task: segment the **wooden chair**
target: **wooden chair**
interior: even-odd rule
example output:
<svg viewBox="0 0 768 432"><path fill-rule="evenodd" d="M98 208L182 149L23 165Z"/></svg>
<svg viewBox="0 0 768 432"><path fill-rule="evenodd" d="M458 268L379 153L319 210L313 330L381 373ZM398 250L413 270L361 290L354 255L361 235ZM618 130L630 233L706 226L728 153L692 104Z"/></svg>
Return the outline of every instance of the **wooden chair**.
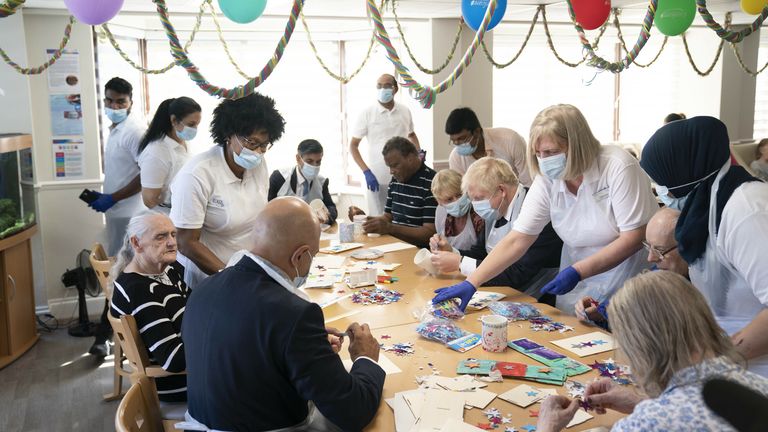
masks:
<svg viewBox="0 0 768 432"><path fill-rule="evenodd" d="M102 288L105 293L107 300L111 301L112 290L109 281L109 275L114 259L108 257L102 245L98 242L93 244L89 258L92 267ZM124 377L129 377L132 371L125 369L124 364L126 360L122 347L118 340L115 337L113 354L114 360L114 367L113 388L112 392L104 395L103 400L110 401L120 399L123 395L122 386ZM109 321L113 328L115 319L108 313Z"/></svg>
<svg viewBox="0 0 768 432"><path fill-rule="evenodd" d="M115 427L117 432L167 432L178 431L174 426L176 421L162 420L159 406L156 401L157 396L151 379L146 376L136 374L134 378L134 383L125 395L118 408L115 417Z"/></svg>

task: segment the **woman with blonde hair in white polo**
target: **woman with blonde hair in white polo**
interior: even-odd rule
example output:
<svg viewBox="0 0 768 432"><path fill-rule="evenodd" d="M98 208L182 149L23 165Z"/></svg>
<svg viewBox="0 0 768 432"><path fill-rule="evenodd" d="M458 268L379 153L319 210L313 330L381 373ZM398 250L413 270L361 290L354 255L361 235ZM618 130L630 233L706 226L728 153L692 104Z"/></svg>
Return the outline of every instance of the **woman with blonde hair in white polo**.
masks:
<svg viewBox="0 0 768 432"><path fill-rule="evenodd" d="M702 392L704 384L709 380L715 378L731 381L768 396L768 379L746 370L743 357L739 354L725 331L719 327L704 296L681 275L668 271L655 271L642 274L628 281L614 296L609 306L613 334L622 356L626 358L639 388L618 385L609 378L602 378L589 384L585 392L585 399L595 410L596 414L605 414L608 408L629 415L613 425L612 431L731 431L735 429L706 406ZM537 432L562 431L579 408L578 400L559 396L552 396L543 402L539 417Z"/></svg>
<svg viewBox="0 0 768 432"><path fill-rule="evenodd" d="M618 146L602 146L592 133L582 113L572 105L556 105L545 109L537 115L532 125L527 155L531 173L536 176L512 229L464 282L439 290L433 301L438 302L457 297L467 301L479 286L522 258L549 222L564 243L558 276L542 288L541 293L557 295L557 308L573 315L575 302L587 295L600 302L608 298L627 280L647 267L642 247L646 224L658 209L649 180L634 157Z"/></svg>

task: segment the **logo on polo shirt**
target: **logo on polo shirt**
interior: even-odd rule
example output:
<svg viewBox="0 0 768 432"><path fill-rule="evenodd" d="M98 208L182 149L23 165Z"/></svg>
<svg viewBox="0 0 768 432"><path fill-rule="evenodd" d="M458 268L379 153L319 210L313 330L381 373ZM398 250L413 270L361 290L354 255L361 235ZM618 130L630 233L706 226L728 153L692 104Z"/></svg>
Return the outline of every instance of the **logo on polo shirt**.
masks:
<svg viewBox="0 0 768 432"><path fill-rule="evenodd" d="M211 197L209 202L212 206L220 208L224 208L225 206L223 198L222 198L218 196L215 196Z"/></svg>

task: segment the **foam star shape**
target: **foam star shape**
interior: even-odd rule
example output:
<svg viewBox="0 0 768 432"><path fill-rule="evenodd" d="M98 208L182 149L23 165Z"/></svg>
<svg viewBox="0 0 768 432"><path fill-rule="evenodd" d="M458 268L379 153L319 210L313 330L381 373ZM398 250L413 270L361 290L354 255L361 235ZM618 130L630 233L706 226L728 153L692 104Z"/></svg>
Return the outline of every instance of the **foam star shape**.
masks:
<svg viewBox="0 0 768 432"><path fill-rule="evenodd" d="M598 370L602 368L603 367L603 363L600 363L600 362L596 360L595 362L589 365L592 369L598 369Z"/></svg>
<svg viewBox="0 0 768 432"><path fill-rule="evenodd" d="M486 422L487 423L477 423L477 427L484 430L492 430L493 428L490 423Z"/></svg>
<svg viewBox="0 0 768 432"><path fill-rule="evenodd" d="M469 369L479 368L480 366L480 364L476 362L467 362L463 365L466 367L471 368Z"/></svg>
<svg viewBox="0 0 768 432"><path fill-rule="evenodd" d="M545 374L547 374L551 372L551 368L547 367L541 367L540 369L539 367L539 372Z"/></svg>
<svg viewBox="0 0 768 432"><path fill-rule="evenodd" d="M539 415L539 410L529 410L530 416L531 417L538 417Z"/></svg>
<svg viewBox="0 0 768 432"><path fill-rule="evenodd" d="M595 345L602 345L607 343L606 341L600 340L596 340L591 342L592 343Z"/></svg>
<svg viewBox="0 0 768 432"><path fill-rule="evenodd" d="M591 347L596 346L594 345L596 344L591 341L587 341L589 342L584 342L582 345L582 347Z"/></svg>
<svg viewBox="0 0 768 432"><path fill-rule="evenodd" d="M534 397L538 395L539 393L535 391L530 391L526 393L527 396Z"/></svg>
<svg viewBox="0 0 768 432"><path fill-rule="evenodd" d="M520 429L526 430L528 432L533 432L537 430L536 426L529 424L524 426Z"/></svg>

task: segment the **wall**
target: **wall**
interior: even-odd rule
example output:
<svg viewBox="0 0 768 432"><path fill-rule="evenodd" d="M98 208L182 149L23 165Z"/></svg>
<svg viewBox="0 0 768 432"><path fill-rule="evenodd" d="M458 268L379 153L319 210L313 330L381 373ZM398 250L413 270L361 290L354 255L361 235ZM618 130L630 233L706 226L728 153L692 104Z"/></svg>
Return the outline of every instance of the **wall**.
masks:
<svg viewBox="0 0 768 432"><path fill-rule="evenodd" d="M720 109L720 119L727 125L730 141L749 140L753 138L755 106L756 78L745 73L737 62L733 49L726 43L721 61L722 71ZM757 69L760 36L759 29L737 45L744 62L752 71ZM738 31L746 26L735 26L732 31Z"/></svg>

